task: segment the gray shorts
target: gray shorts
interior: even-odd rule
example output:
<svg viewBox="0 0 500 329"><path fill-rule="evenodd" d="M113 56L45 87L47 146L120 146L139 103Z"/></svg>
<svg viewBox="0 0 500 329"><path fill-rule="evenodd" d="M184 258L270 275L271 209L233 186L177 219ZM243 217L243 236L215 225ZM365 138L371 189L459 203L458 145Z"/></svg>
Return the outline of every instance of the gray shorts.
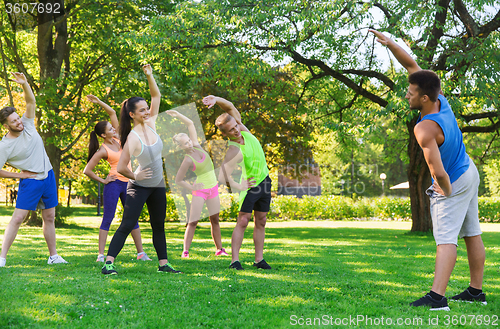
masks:
<svg viewBox="0 0 500 329"><path fill-rule="evenodd" d="M425 192L430 196L430 205L433 228L433 234L437 245L444 244L453 244L457 245L457 235L461 238L480 235L482 232L480 228L478 212L478 188L480 180L478 172L474 164L471 159L468 170L460 176L456 181L452 183L452 194L447 197L434 192L431 185Z"/></svg>

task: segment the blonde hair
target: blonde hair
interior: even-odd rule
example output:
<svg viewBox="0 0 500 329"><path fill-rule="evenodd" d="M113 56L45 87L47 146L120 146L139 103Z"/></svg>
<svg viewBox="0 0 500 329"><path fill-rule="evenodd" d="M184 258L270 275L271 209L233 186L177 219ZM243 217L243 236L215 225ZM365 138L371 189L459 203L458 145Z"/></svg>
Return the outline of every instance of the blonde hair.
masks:
<svg viewBox="0 0 500 329"><path fill-rule="evenodd" d="M189 136L187 134L183 133L179 133L175 135L174 134L173 138L172 138L175 143L179 146L180 146L180 143L179 138L183 136L185 136L189 138Z"/></svg>

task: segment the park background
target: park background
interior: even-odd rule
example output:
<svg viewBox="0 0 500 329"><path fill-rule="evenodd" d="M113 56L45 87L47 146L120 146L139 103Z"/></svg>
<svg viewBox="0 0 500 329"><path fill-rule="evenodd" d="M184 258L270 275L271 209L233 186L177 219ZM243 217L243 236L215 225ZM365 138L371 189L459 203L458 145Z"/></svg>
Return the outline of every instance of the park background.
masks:
<svg viewBox="0 0 500 329"><path fill-rule="evenodd" d="M1 106L14 105L23 113L22 91L9 80L9 72L17 71L25 73L37 99L37 128L43 138L61 191L58 223L71 240L80 235L78 227L85 228L84 240L92 241L98 221L94 208L71 205L72 199L94 204L98 195L97 184L83 175L89 133L96 122L106 118L105 113L85 100L85 95L93 93L118 111L122 100L135 95L149 99L141 64L150 63L162 94L161 112L195 101L207 140L223 139L212 125L220 111L209 110L201 104L201 97L212 94L231 100L241 112L243 121L260 140L266 153L277 195L280 177L298 181L298 185L320 178L321 197L276 196L273 200L271 220L405 219L404 231L421 232L430 246L433 239L427 233L431 228L427 197L424 192L431 183L427 166L412 133L417 113L409 110L404 97L407 88L406 73L366 30L372 26L389 35L410 52L422 68L435 70L442 79L444 92L455 112L468 152L480 171L481 218L483 222L497 222L500 217L498 204L500 175L499 140L500 2L486 0L392 1L242 1L155 1L139 0L113 1L4 1L5 10L0 13ZM323 234L338 236L338 232L318 228L290 230L276 230L277 246L290 248L300 242L287 237L305 234L305 240L313 241ZM498 248L488 247L491 265L490 276L498 275ZM234 201L229 199L221 220L232 221L235 217ZM40 241L40 229L25 227L26 240ZM72 266L81 262L75 257L94 253L90 242L86 249L75 253ZM368 231L356 231L362 238L359 245L373 245ZM14 187L16 181L1 179L0 194ZM394 192L387 187L408 181L409 190ZM353 243L342 239L323 239L327 250L334 243ZM40 219L34 211L28 221L29 226L40 224ZM28 260L22 260L24 275L32 276ZM167 209L168 220L177 221L175 208ZM433 251L429 247L425 266L429 269ZM108 169L102 162L99 169L104 177ZM492 285L494 297L499 295L497 282ZM87 273L95 273L93 264L88 264ZM498 306L493 305L490 314L498 314ZM499 241L498 236L491 233L490 241ZM409 234L407 244L418 237ZM337 273L328 272L326 278L336 277ZM335 261L321 253L322 260ZM73 248L69 240L64 250ZM401 282L391 286L401 288ZM367 300L361 292L357 296Z"/></svg>

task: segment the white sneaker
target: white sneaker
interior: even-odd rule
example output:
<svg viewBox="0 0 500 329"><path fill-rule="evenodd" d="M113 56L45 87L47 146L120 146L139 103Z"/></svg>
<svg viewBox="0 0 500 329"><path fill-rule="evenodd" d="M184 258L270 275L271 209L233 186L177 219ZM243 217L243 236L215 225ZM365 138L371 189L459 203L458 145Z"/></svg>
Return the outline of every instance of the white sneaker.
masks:
<svg viewBox="0 0 500 329"><path fill-rule="evenodd" d="M4 267L6 264L6 258L4 258L0 257L0 267Z"/></svg>
<svg viewBox="0 0 500 329"><path fill-rule="evenodd" d="M97 257L96 262L105 262L105 256L103 254L99 254Z"/></svg>
<svg viewBox="0 0 500 329"><path fill-rule="evenodd" d="M151 261L152 259L151 260L145 252L142 252L137 254L137 260L147 261Z"/></svg>
<svg viewBox="0 0 500 329"><path fill-rule="evenodd" d="M50 256L47 263L50 264L64 263L68 263L68 262L64 260L61 256L57 255L53 255L55 256Z"/></svg>

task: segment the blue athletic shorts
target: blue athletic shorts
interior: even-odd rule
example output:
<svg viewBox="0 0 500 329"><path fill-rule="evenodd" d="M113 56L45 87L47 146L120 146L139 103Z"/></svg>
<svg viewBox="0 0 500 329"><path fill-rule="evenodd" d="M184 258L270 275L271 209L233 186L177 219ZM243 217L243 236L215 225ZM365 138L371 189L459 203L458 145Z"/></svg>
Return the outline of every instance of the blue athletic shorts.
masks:
<svg viewBox="0 0 500 329"><path fill-rule="evenodd" d="M19 183L18 194L16 204L16 208L25 210L48 209L56 207L58 204L58 193L54 174L52 169L48 172L48 177L43 180L29 179L21 179Z"/></svg>

